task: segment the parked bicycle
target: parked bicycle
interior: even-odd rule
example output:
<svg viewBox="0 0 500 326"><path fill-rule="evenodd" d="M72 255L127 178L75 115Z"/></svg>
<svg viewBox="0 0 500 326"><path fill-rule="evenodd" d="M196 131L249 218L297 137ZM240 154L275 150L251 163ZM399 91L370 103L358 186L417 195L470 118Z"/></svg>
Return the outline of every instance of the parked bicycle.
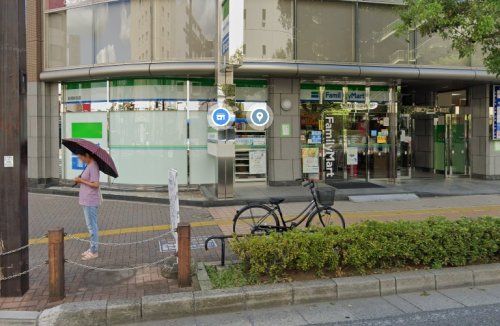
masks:
<svg viewBox="0 0 500 326"><path fill-rule="evenodd" d="M317 187L315 183L310 181L306 181L302 185L309 188L312 196L312 199L300 214L290 220L285 220L280 204L286 200L283 198L270 198L269 203L251 203L238 210L233 220L233 232L241 234L244 233L268 233L271 231L286 231L292 229L301 225L305 222L306 227L314 226L323 227L335 225L345 228L345 221L341 213L333 207L335 194L335 188L331 187Z"/></svg>

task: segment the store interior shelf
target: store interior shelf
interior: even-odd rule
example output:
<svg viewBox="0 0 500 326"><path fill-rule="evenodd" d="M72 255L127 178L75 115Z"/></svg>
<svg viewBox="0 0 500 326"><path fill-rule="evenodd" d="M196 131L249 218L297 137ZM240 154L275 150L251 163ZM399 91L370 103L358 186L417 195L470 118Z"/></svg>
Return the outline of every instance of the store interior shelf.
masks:
<svg viewBox="0 0 500 326"><path fill-rule="evenodd" d="M256 164L261 165L266 163L259 162L262 160L266 160L265 150L266 152L266 132L262 131L247 129L236 129L235 168L235 182L266 181L267 177L265 173L250 173L258 171L254 169ZM258 154L253 152L255 151L264 152L264 154ZM261 169L257 172L262 172L262 169ZM256 162L256 157L259 158Z"/></svg>

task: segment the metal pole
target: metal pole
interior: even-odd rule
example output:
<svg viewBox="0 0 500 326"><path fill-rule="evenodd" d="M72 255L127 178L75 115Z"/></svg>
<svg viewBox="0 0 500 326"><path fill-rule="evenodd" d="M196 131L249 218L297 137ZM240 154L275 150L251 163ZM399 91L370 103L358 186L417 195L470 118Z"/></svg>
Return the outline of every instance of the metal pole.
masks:
<svg viewBox="0 0 500 326"><path fill-rule="evenodd" d="M64 254L64 229L62 228L48 231L48 248L49 282L49 300L50 302L62 300L65 296L65 285Z"/></svg>
<svg viewBox="0 0 500 326"><path fill-rule="evenodd" d="M0 210L0 244L5 252L28 244L28 206L27 183L27 139L26 116L26 55L25 0L2 0L0 4ZM29 269L29 251L25 249L1 258L1 276L6 277L20 273ZM25 274L0 283L0 293L2 297L21 296L29 289L29 274Z"/></svg>
<svg viewBox="0 0 500 326"><path fill-rule="evenodd" d="M397 113L397 93L395 84L389 87L389 117L390 121L389 126L390 142L389 177L389 182L395 182L397 177L397 170L398 166L397 159L397 153L396 146L398 146L397 141L398 128Z"/></svg>

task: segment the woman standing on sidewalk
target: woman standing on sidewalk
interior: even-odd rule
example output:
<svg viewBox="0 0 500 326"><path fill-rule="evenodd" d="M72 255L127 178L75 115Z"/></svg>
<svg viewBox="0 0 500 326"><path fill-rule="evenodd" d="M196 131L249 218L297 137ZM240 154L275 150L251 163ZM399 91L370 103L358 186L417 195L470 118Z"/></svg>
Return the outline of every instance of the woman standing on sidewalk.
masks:
<svg viewBox="0 0 500 326"><path fill-rule="evenodd" d="M80 177L74 179L75 183L80 185L79 196L79 204L82 206L85 217L86 223L90 236L90 248L82 254L82 260L90 260L98 257L98 213L102 198L101 196L99 178L99 167L92 156L88 153L78 154L79 158L86 166Z"/></svg>

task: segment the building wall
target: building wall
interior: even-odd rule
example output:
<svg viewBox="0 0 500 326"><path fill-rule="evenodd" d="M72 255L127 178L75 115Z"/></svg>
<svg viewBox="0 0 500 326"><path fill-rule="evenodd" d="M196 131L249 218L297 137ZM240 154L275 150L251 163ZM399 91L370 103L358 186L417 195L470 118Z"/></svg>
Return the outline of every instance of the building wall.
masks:
<svg viewBox="0 0 500 326"><path fill-rule="evenodd" d="M267 133L268 155L268 179L270 185L280 185L297 184L302 177L301 170L300 143L300 115L299 111L300 101L300 80L296 79L286 79L278 78L269 80L269 106L273 109L274 121ZM291 109L286 111L281 108L281 102L285 99L291 100L292 105ZM290 136L286 137L281 137L281 129L283 125L290 125Z"/></svg>
<svg viewBox="0 0 500 326"><path fill-rule="evenodd" d="M42 14L42 1L36 0L26 0L27 35L27 77L28 81L27 90L28 147L28 177L30 182L30 186L48 184L56 181L59 177L59 172L58 168L59 164L58 150L59 138L59 124L58 95L57 84L48 84L40 81L39 76L42 70L43 46L42 33L43 29Z"/></svg>
<svg viewBox="0 0 500 326"><path fill-rule="evenodd" d="M491 84L480 85L469 88L470 105L472 113L472 128L471 151L471 157L472 173L473 177L489 179L500 179L500 142L491 140L490 107L492 106L491 93Z"/></svg>

